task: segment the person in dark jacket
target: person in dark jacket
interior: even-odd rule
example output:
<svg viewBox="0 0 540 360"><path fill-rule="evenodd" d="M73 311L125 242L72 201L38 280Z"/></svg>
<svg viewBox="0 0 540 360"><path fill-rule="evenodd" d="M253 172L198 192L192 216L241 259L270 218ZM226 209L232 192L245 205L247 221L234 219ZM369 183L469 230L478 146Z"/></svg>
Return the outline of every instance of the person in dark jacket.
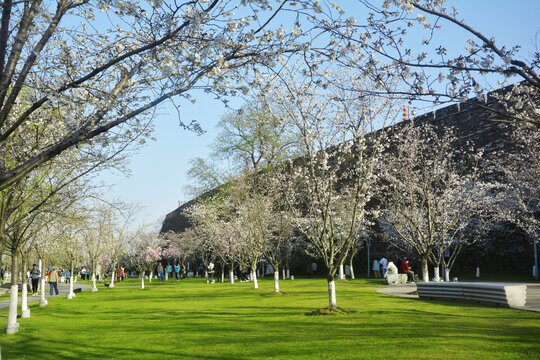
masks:
<svg viewBox="0 0 540 360"><path fill-rule="evenodd" d="M38 288L40 277L40 270L38 269L36 264L32 264L34 265L30 271L30 276L32 284L32 295L37 297L38 293Z"/></svg>

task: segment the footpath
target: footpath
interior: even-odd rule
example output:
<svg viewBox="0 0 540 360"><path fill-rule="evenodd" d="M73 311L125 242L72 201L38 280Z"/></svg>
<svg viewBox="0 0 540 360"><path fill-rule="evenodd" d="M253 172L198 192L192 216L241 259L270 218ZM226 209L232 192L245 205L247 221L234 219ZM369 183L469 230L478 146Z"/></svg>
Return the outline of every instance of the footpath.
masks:
<svg viewBox="0 0 540 360"><path fill-rule="evenodd" d="M419 299L417 292L416 284L400 284L398 285L389 285L386 287L375 291L378 292L376 293L387 295L411 299ZM540 283L518 283L527 285L526 302L525 306L521 307L513 307L514 309L537 312L540 312ZM457 304L460 302L454 302Z"/></svg>
<svg viewBox="0 0 540 360"><path fill-rule="evenodd" d="M69 294L69 284L62 283L58 284L59 295L49 295L49 286L46 282L46 297L47 299L61 296ZM83 291L88 290L92 288L90 285L74 283L74 290L79 288ZM28 296L28 305L35 301L39 301L41 299L41 295L33 296L29 293ZM9 297L4 300L0 300L0 309L9 308ZM19 293L18 299L18 303L21 304L22 299Z"/></svg>

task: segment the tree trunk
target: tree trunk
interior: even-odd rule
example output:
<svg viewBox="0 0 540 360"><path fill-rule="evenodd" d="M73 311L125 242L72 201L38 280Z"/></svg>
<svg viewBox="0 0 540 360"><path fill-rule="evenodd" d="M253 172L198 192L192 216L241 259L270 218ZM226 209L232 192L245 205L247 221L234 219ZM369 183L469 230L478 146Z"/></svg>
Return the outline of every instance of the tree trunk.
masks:
<svg viewBox="0 0 540 360"><path fill-rule="evenodd" d="M290 279L290 271L288 267L287 269L287 273L286 271L287 275L287 279Z"/></svg>
<svg viewBox="0 0 540 360"><path fill-rule="evenodd" d="M282 269L282 275L284 281L286 278L286 273L285 269Z"/></svg>
<svg viewBox="0 0 540 360"><path fill-rule="evenodd" d="M45 286L46 282L44 268L46 267L44 266L45 262L43 260L41 264L41 270L40 268L41 274L41 298L39 304L40 308L41 307L47 306L48 302L45 295Z"/></svg>
<svg viewBox="0 0 540 360"><path fill-rule="evenodd" d="M327 279L328 285L329 303L329 307L332 308L336 308L337 306L336 294L335 287L335 282L333 277L331 276L330 275Z"/></svg>
<svg viewBox="0 0 540 360"><path fill-rule="evenodd" d="M12 267L11 284L10 297L8 319L7 326L5 330L6 334L14 334L18 333L19 329L19 323L17 322L18 302L18 284L17 280L18 268L17 249L11 253L12 259Z"/></svg>
<svg viewBox="0 0 540 360"><path fill-rule="evenodd" d="M435 282L440 282L441 278L440 280L440 272L439 265L433 267L434 269L434 278Z"/></svg>
<svg viewBox="0 0 540 360"><path fill-rule="evenodd" d="M224 265L222 265L221 268L221 283L224 283L225 276Z"/></svg>
<svg viewBox="0 0 540 360"><path fill-rule="evenodd" d="M253 287L254 289L258 289L258 283L256 271L255 269L252 269L252 273Z"/></svg>
<svg viewBox="0 0 540 360"><path fill-rule="evenodd" d="M149 276L149 281L151 284L153 275L153 270L151 270Z"/></svg>
<svg viewBox="0 0 540 360"><path fill-rule="evenodd" d="M67 299L72 299L76 297L76 296L73 290L74 286L74 275L73 277L74 271L74 262L75 261L71 260L70 273L70 282L69 293L67 297Z"/></svg>
<svg viewBox="0 0 540 360"><path fill-rule="evenodd" d="M28 280L26 276L26 270L28 266L28 260L27 255L23 255L22 258L22 285L21 283L22 289L21 314L21 318L30 318L30 310L27 305L28 303Z"/></svg>
<svg viewBox="0 0 540 360"><path fill-rule="evenodd" d="M428 262L426 258L422 258L421 262L422 270L422 278L424 282L428 282L430 281L429 276Z"/></svg>
<svg viewBox="0 0 540 360"><path fill-rule="evenodd" d="M279 270L278 272L277 267L275 267L274 276L274 292L278 292L280 291L279 284Z"/></svg>
<svg viewBox="0 0 540 360"><path fill-rule="evenodd" d="M229 271L229 283L234 284L234 272L232 268Z"/></svg>
<svg viewBox="0 0 540 360"><path fill-rule="evenodd" d="M96 285L96 277L95 270L93 270L92 273L92 280L93 286L91 290L91 292L95 292L99 290L98 289Z"/></svg>
<svg viewBox="0 0 540 360"><path fill-rule="evenodd" d="M350 269L351 279L353 279L354 281L355 278L353 266L353 256L351 256L350 261L350 265L349 263ZM368 267L369 269L369 265L368 263Z"/></svg>
<svg viewBox="0 0 540 360"><path fill-rule="evenodd" d="M447 282L451 281L450 280L450 269L447 267L445 267L445 269L444 280Z"/></svg>
<svg viewBox="0 0 540 360"><path fill-rule="evenodd" d="M142 272L141 277L141 289L144 289L145 288L144 283L144 272Z"/></svg>
<svg viewBox="0 0 540 360"><path fill-rule="evenodd" d="M339 269L339 274L338 278L342 280L345 279L346 279L346 277L344 273L344 268L343 264L344 263L340 264Z"/></svg>
<svg viewBox="0 0 540 360"><path fill-rule="evenodd" d="M113 261L111 277L111 281L109 285L109 288L113 288L115 287L114 282L115 284L116 276L115 261Z"/></svg>

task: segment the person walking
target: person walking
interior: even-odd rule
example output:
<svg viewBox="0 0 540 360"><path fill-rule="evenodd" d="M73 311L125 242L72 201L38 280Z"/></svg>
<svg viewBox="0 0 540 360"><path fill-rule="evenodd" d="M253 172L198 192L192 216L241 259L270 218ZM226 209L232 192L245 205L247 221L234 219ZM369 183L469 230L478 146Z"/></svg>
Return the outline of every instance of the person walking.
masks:
<svg viewBox="0 0 540 360"><path fill-rule="evenodd" d="M179 281L180 273L180 265L177 263L174 267L174 271L176 280Z"/></svg>
<svg viewBox="0 0 540 360"><path fill-rule="evenodd" d="M185 279L186 275L186 267L184 263L183 262L181 266L181 270L182 276L181 274L181 279Z"/></svg>
<svg viewBox="0 0 540 360"><path fill-rule="evenodd" d="M380 264L378 260L376 258L373 263L373 267L372 268L374 275L375 279L380 279Z"/></svg>
<svg viewBox="0 0 540 360"><path fill-rule="evenodd" d="M172 278L172 267L169 263L166 268L167 273L166 274L166 279Z"/></svg>
<svg viewBox="0 0 540 360"><path fill-rule="evenodd" d="M55 294L58 295L59 295L58 286L59 275L57 270L56 267L53 267L53 268L50 274L49 274L50 294L51 295L53 295L53 289L55 290Z"/></svg>
<svg viewBox="0 0 540 360"><path fill-rule="evenodd" d="M40 270L38 269L36 264L33 264L32 268L30 271L30 276L32 284L32 295L37 297L38 293L38 288L40 277Z"/></svg>
<svg viewBox="0 0 540 360"><path fill-rule="evenodd" d="M162 263L160 262L157 268L158 275L159 281L164 281L164 269Z"/></svg>
<svg viewBox="0 0 540 360"><path fill-rule="evenodd" d="M385 278L386 278L387 267L388 265L388 260L384 257L382 257L379 261L380 265L382 269L382 277Z"/></svg>

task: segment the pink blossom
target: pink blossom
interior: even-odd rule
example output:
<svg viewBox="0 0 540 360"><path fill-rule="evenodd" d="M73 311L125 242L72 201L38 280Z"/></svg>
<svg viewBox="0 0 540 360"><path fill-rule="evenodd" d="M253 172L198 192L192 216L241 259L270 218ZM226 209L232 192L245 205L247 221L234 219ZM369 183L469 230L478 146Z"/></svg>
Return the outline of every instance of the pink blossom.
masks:
<svg viewBox="0 0 540 360"><path fill-rule="evenodd" d="M160 260L162 256L163 251L162 251L161 247L151 248L153 247L149 246L146 249L145 260L148 264L149 263Z"/></svg>
<svg viewBox="0 0 540 360"><path fill-rule="evenodd" d="M180 251L174 244L170 244L162 253L163 257L173 259L179 258L181 256L181 252Z"/></svg>

